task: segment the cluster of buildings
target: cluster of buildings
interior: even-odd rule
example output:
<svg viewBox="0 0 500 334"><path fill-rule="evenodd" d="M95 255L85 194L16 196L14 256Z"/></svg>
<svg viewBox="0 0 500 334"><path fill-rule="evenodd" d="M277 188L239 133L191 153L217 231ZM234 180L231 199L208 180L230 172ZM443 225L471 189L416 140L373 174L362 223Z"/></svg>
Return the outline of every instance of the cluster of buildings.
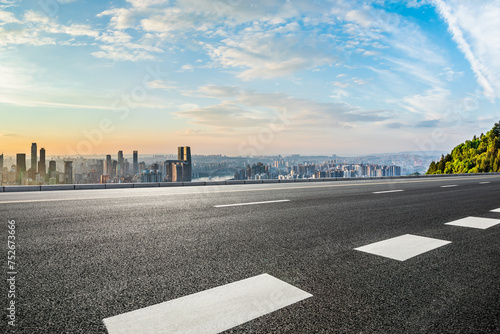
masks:
<svg viewBox="0 0 500 334"><path fill-rule="evenodd" d="M314 178L334 178L371 177L398 176L402 175L400 166L393 165L389 166L383 166L375 164L340 164L335 161L328 161L321 163L315 163L311 164L305 163L292 164L278 161L276 161L271 164L264 164L260 162L252 165L247 165L246 169L242 169L235 172L234 179L291 179Z"/></svg>
<svg viewBox="0 0 500 334"><path fill-rule="evenodd" d="M4 166L4 155L0 154L0 185L28 185L61 184L117 183L134 182L148 182L191 181L191 154L190 147L179 147L177 160L157 161L148 165L143 161L139 163L138 151L133 151L131 164L124 156L123 151L119 151L115 160L110 154L104 159L64 158L55 157L47 163L46 158L46 152L43 147L38 152L37 143L32 143L31 150L31 155L28 162L25 152L16 154L15 162L10 167Z"/></svg>
<svg viewBox="0 0 500 334"><path fill-rule="evenodd" d="M72 161L64 161L64 172L57 171L56 161L50 160L47 167L46 156L46 152L44 148L42 148L38 151L36 142L31 145L31 154L30 159L28 162L25 153L18 153L16 156L15 165L13 165L9 168L4 165L4 155L0 154L0 184L5 185L10 185L15 184L19 185L34 184L46 184L69 183L73 183L73 172Z"/></svg>

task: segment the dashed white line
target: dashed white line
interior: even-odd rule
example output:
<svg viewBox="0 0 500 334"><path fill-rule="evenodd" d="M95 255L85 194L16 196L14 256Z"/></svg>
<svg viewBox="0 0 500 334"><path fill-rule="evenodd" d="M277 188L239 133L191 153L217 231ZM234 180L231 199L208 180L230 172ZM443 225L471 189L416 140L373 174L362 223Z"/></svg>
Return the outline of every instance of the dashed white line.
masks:
<svg viewBox="0 0 500 334"><path fill-rule="evenodd" d="M447 225L451 225L456 226L473 228L482 229L486 229L493 226L500 224L500 220L496 219L487 218L475 217L468 217L461 219L447 223L444 224Z"/></svg>
<svg viewBox="0 0 500 334"><path fill-rule="evenodd" d="M197 334L202 333L219 333L300 301L312 297L312 295L287 283L267 274L257 276L235 282L133 311L114 316L103 320L109 334L129 334L152 333L158 334L175 333Z"/></svg>
<svg viewBox="0 0 500 334"><path fill-rule="evenodd" d="M354 249L356 250L381 256L401 261L403 261L442 246L451 243L450 241L436 239L408 234L367 245Z"/></svg>
<svg viewBox="0 0 500 334"><path fill-rule="evenodd" d="M496 208L498 209L491 210L491 212L495 212L500 213L500 208Z"/></svg>
<svg viewBox="0 0 500 334"><path fill-rule="evenodd" d="M479 182L479 184L488 184L491 182Z"/></svg>
<svg viewBox="0 0 500 334"><path fill-rule="evenodd" d="M383 191L373 192L373 194L378 194L391 193L398 192L402 192L405 190L390 190L388 191Z"/></svg>
<svg viewBox="0 0 500 334"><path fill-rule="evenodd" d="M273 203L286 202L291 201L286 199L287 200L276 200L270 201L254 202L240 203L230 204L220 205L216 205L213 207L219 208L223 207L240 206L249 205L264 204Z"/></svg>
<svg viewBox="0 0 500 334"><path fill-rule="evenodd" d="M441 188L458 187L457 186L459 185L445 185L441 186Z"/></svg>

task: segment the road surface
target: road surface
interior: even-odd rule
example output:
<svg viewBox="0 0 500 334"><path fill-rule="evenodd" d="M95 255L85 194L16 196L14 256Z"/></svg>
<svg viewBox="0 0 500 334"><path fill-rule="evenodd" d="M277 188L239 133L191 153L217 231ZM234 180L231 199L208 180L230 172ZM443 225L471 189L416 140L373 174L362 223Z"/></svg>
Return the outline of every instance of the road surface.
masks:
<svg viewBox="0 0 500 334"><path fill-rule="evenodd" d="M365 180L346 182L296 183L192 187L65 191L0 194L1 240L7 246L8 221L15 220L15 298L4 298L4 314L10 300L15 300L15 327L3 324L11 333L107 333L136 333L131 324L138 324L142 331L192 333L432 333L500 333L500 211L500 176L477 176L419 179ZM7 250L4 246L4 273L7 277ZM1 291L7 296L10 285L4 280Z"/></svg>

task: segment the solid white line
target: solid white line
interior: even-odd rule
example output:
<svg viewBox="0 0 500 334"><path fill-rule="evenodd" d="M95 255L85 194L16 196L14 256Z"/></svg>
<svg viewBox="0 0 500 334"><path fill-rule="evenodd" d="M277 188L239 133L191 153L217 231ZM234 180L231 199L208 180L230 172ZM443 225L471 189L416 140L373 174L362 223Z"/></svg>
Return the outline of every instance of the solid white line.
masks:
<svg viewBox="0 0 500 334"><path fill-rule="evenodd" d="M223 207L240 206L248 205L263 204L274 203L283 202L287 202L291 200L274 200L272 201L253 202L243 203L230 204L222 205L216 205L213 207L219 208Z"/></svg>
<svg viewBox="0 0 500 334"><path fill-rule="evenodd" d="M453 187L459 186L457 185L444 185L440 187L444 188Z"/></svg>
<svg viewBox="0 0 500 334"><path fill-rule="evenodd" d="M398 192L402 192L405 190L390 190L388 191L383 191L373 192L373 194L380 194L389 193Z"/></svg>
<svg viewBox="0 0 500 334"><path fill-rule="evenodd" d="M204 333L219 333L300 301L313 296L312 295L274 277L267 274L257 276L235 282L144 308L114 316L103 320L109 334L129 334L152 333L158 334L175 333L195 334Z"/></svg>

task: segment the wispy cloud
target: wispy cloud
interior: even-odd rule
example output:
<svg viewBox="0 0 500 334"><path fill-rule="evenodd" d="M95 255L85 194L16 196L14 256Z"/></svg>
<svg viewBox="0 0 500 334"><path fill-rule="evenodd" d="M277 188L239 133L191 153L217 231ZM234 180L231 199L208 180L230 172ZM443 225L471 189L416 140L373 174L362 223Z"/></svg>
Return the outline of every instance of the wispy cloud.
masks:
<svg viewBox="0 0 500 334"><path fill-rule="evenodd" d="M486 95L492 98L500 96L500 38L498 32L498 27L500 24L500 3L497 1L489 1L480 3L469 1L462 1L450 0L446 2L442 0L433 0L440 14L447 23L453 39L457 44L459 48L469 62L472 70L475 74L479 85L484 89Z"/></svg>

